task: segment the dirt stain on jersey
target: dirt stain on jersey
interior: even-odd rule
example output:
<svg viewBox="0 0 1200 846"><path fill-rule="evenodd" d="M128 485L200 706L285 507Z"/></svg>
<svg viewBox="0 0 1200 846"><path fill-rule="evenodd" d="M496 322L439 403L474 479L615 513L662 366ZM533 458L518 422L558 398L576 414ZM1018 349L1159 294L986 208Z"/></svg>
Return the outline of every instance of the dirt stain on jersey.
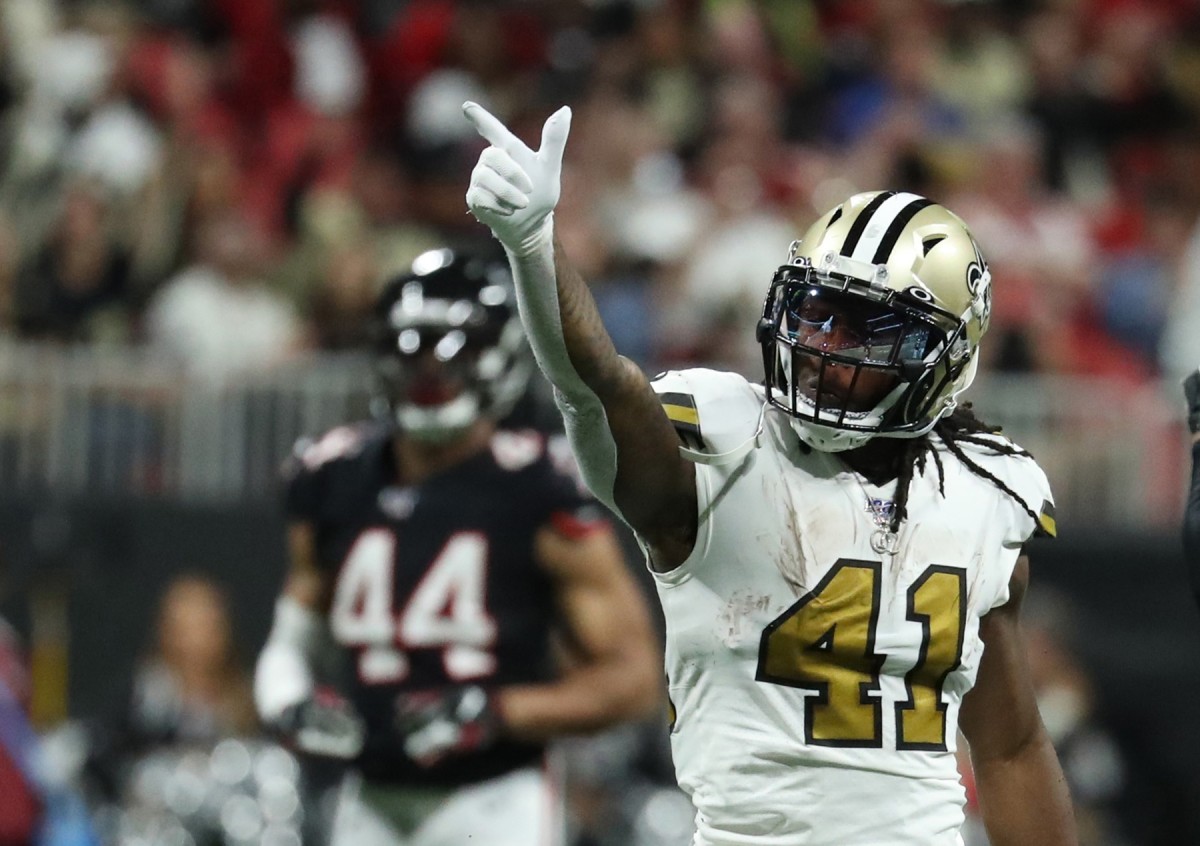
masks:
<svg viewBox="0 0 1200 846"><path fill-rule="evenodd" d="M742 645L748 636L757 642L771 608L771 599L769 595L757 594L746 591L736 591L727 602L718 617L718 632L722 642L729 648L736 648Z"/></svg>
<svg viewBox="0 0 1200 846"><path fill-rule="evenodd" d="M767 539L766 548L776 547L776 552L771 557L773 563L789 588L795 596L801 596L806 590L805 585L807 581L800 515L790 487L777 479L763 478L764 503L778 503L782 508L782 524L779 538Z"/></svg>

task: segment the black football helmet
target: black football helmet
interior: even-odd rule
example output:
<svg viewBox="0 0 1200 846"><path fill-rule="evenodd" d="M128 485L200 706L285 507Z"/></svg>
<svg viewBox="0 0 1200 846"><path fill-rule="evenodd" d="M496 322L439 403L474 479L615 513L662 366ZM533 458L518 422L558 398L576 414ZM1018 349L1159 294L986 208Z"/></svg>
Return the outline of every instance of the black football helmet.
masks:
<svg viewBox="0 0 1200 846"><path fill-rule="evenodd" d="M507 415L525 390L535 364L519 319L511 273L503 257L445 248L424 252L415 259L409 271L387 282L376 306L371 333L376 384L375 412L411 437L433 441L450 440L485 415L497 420Z"/></svg>

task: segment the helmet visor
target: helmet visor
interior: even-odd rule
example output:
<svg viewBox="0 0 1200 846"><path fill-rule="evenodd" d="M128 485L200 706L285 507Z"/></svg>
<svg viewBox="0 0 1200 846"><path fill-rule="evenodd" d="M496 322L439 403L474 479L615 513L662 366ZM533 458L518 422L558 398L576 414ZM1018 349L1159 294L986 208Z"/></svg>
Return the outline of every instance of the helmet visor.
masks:
<svg viewBox="0 0 1200 846"><path fill-rule="evenodd" d="M910 309L819 285L794 282L786 284L778 301L778 330L789 345L817 353L830 353L853 362L892 365L911 360L920 361L945 342L945 334L930 322L922 319Z"/></svg>
<svg viewBox="0 0 1200 846"><path fill-rule="evenodd" d="M930 395L930 377L960 333L955 328L958 321L914 293L876 287L856 279L830 274L819 276L807 268L787 266L780 271L768 296L763 339L769 401L799 418L840 428L867 431L901 430L921 414Z"/></svg>
<svg viewBox="0 0 1200 846"><path fill-rule="evenodd" d="M477 333L469 333L457 328L425 326L401 329L378 349L374 360L376 375L385 394L394 402L425 406L435 406L449 402L465 389L473 386L480 354L486 345Z"/></svg>

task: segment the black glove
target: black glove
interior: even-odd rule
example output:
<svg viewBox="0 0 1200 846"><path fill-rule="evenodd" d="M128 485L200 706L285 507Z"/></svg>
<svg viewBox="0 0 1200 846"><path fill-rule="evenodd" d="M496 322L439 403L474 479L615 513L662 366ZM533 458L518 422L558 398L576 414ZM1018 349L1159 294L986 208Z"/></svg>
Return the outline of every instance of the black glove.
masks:
<svg viewBox="0 0 1200 846"><path fill-rule="evenodd" d="M397 698L395 706L395 726L408 757L421 766L433 766L447 757L485 749L495 741L500 728L500 719L493 696L481 687L472 685L441 690L403 694Z"/></svg>
<svg viewBox="0 0 1200 846"><path fill-rule="evenodd" d="M343 760L352 760L361 752L365 738L365 725L351 703L334 690L322 687L315 690L311 697L285 709L273 726L285 744L299 752Z"/></svg>
<svg viewBox="0 0 1200 846"><path fill-rule="evenodd" d="M1184 379L1183 384L1188 406L1188 420L1189 430L1194 434L1200 432L1200 368Z"/></svg>

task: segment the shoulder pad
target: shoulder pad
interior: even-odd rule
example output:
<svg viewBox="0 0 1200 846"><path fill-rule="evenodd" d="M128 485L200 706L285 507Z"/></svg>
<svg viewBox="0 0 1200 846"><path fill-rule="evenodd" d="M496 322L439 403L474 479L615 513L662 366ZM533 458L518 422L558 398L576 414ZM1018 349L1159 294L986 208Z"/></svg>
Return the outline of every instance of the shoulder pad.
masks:
<svg viewBox="0 0 1200 846"><path fill-rule="evenodd" d="M983 445L961 442L961 446L969 457L1006 484L1037 517L1037 522L1031 525L1029 515L1025 514L1022 524L1028 527L1025 540L1033 536L1057 537L1057 526L1053 498L1047 476L1036 460L1028 454L1009 455L992 450ZM979 436L1003 448L1021 450L1018 444L1001 434Z"/></svg>
<svg viewBox="0 0 1200 846"><path fill-rule="evenodd" d="M368 434L363 427L351 425L335 427L317 439L305 438L298 440L293 449L293 456L304 465L305 469L314 470L324 464L337 459L351 457L359 453L363 447Z"/></svg>
<svg viewBox="0 0 1200 846"><path fill-rule="evenodd" d="M671 421L684 446L696 452L720 455L736 449L755 437L762 416L763 398L745 378L735 373L697 368L663 373L653 379L651 385L660 398L664 412Z"/></svg>
<svg viewBox="0 0 1200 846"><path fill-rule="evenodd" d="M328 464L352 458L360 454L373 435L369 424L350 424L336 427L316 438L302 437L294 443L291 454L284 461L281 469L283 478L290 481L315 473Z"/></svg>
<svg viewBox="0 0 1200 846"><path fill-rule="evenodd" d="M385 430L366 423L336 427L318 439L302 439L297 442L290 457L285 462L282 469L286 507L289 518L310 521L318 519L326 509L331 490L338 487L335 479L344 476L344 469L353 465L366 449L383 447L387 437Z"/></svg>
<svg viewBox="0 0 1200 846"><path fill-rule="evenodd" d="M681 441L697 448L703 448L703 435L695 397L688 393L670 391L660 393L659 397L665 414L672 423Z"/></svg>
<svg viewBox="0 0 1200 846"><path fill-rule="evenodd" d="M1042 503L1038 519L1038 524L1035 534L1041 536L1052 538L1057 538L1057 528L1054 505L1049 499L1045 499Z"/></svg>

